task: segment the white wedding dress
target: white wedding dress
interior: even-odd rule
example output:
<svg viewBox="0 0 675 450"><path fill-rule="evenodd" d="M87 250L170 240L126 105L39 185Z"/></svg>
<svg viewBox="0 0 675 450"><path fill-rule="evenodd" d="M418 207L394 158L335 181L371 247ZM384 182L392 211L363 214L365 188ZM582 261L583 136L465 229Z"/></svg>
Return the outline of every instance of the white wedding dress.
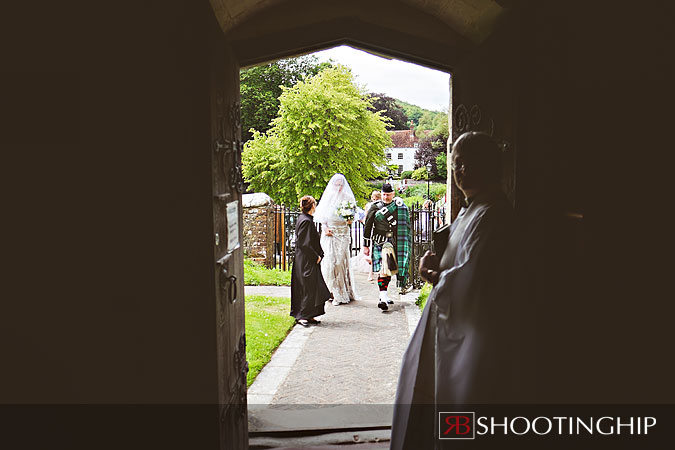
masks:
<svg viewBox="0 0 675 450"><path fill-rule="evenodd" d="M333 235L328 237L323 231L320 241L324 254L324 258L321 262L321 269L324 280L334 297L333 304L347 303L351 300L359 300L355 294L353 274L351 269L350 248L350 228L345 221L340 221L336 220L323 225L324 231L327 224Z"/></svg>
<svg viewBox="0 0 675 450"><path fill-rule="evenodd" d="M355 202L355 197L344 175L337 173L330 179L320 199L314 214L314 221L322 224L321 246L324 252L324 257L321 263L321 269L324 280L333 296L333 305L336 305L358 299L355 294L353 274L351 269L350 250L350 227L345 219L337 214L338 208L343 202ZM327 228L332 232L331 236L325 235Z"/></svg>

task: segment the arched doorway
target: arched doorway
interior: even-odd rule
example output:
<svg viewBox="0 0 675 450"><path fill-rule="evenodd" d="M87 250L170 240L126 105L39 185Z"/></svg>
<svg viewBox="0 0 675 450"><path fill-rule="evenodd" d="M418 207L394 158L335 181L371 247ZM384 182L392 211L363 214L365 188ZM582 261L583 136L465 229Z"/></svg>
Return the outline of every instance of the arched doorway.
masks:
<svg viewBox="0 0 675 450"><path fill-rule="evenodd" d="M239 201L241 192L237 190L241 182L240 157L241 145L238 118L238 84L233 78L240 68L284 57L292 56L343 44L449 72L462 68L460 63L477 42L489 35L497 18L507 10L494 1L471 13L433 9L444 4L429 2L423 7L412 2L346 2L327 7L310 1L264 2L246 2L230 6L215 0L211 2L224 34L217 46L212 69L212 126L214 173L214 211L215 229L219 236L227 236L227 223L219 221L226 214L224 205ZM219 284L219 317L226 317L219 324L219 381L224 426L220 436L226 444L242 445L247 432L244 377L246 366L242 357L245 340L242 302L232 301L233 293L244 291L239 269L242 265L241 251L230 252L221 244L217 257ZM501 119L512 111L512 104L500 109L501 99L486 103L493 98L489 80L473 77L451 89L452 98L449 111L457 113L457 119L450 124L452 136L471 129L482 129L501 140L512 156L514 122ZM451 215L457 215L459 199L455 189L450 187L454 199ZM513 163L508 165L508 185L514 186ZM480 32L473 26L461 27L462 20L481 24ZM217 80L228 80L227 84L221 86ZM474 93L484 93L478 98Z"/></svg>

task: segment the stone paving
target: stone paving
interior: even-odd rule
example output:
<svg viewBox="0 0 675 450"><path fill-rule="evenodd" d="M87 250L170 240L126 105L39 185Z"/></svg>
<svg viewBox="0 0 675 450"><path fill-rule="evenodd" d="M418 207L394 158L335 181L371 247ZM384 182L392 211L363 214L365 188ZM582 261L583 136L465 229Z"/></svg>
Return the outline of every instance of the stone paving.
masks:
<svg viewBox="0 0 675 450"><path fill-rule="evenodd" d="M346 405L369 405L390 406L394 400L402 356L420 315L418 307L414 303L419 291L399 295L393 278L387 294L395 302L386 313L377 308L378 291L376 282L367 282L367 274L355 273L356 292L360 300L337 306L327 303L325 316L320 316L321 324L307 328L297 325L278 349L248 391L250 428L257 430L268 428L273 420L264 414L277 410L318 408L338 410ZM282 295L284 291L278 288L270 289L246 286L246 294ZM378 426L390 424L390 413L379 415Z"/></svg>

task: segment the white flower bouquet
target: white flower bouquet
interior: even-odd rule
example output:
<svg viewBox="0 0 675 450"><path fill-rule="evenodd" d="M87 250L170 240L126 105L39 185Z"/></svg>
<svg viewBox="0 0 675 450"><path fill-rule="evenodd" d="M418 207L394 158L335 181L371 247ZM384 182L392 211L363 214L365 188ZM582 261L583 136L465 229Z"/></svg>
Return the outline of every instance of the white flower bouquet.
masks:
<svg viewBox="0 0 675 450"><path fill-rule="evenodd" d="M349 223L353 222L356 212L356 202L349 200L344 200L337 205L336 215Z"/></svg>

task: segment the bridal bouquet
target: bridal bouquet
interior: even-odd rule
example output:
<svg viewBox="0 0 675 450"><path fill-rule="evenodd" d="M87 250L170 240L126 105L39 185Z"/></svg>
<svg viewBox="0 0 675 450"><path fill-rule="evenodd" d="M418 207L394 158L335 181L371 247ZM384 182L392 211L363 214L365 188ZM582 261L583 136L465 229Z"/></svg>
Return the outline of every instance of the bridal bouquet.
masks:
<svg viewBox="0 0 675 450"><path fill-rule="evenodd" d="M337 216L345 220L350 223L354 219L356 212L356 202L349 200L344 200L338 204L336 212Z"/></svg>

